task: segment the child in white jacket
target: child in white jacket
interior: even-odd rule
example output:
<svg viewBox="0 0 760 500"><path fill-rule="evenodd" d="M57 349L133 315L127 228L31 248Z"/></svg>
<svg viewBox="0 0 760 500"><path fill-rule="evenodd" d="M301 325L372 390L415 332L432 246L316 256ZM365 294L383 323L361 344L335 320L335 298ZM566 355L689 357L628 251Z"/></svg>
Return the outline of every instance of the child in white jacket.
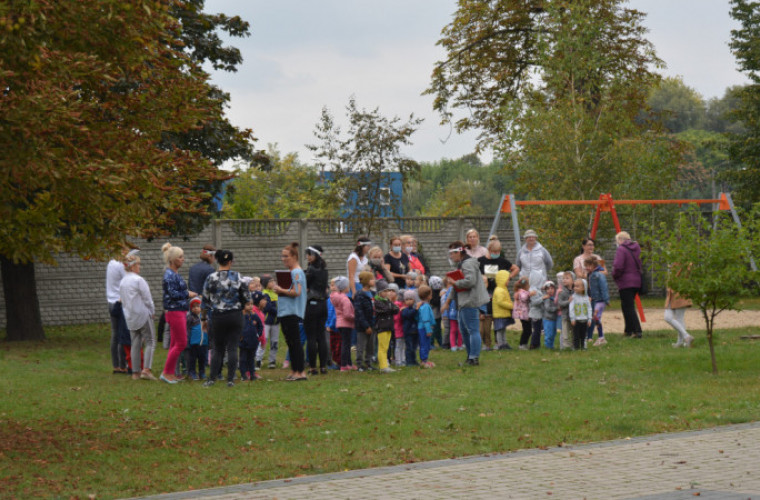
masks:
<svg viewBox="0 0 760 500"><path fill-rule="evenodd" d="M588 326L590 326L592 319L592 312L590 299L587 292L587 283L585 279L576 279L574 283L574 293L570 302L569 309L569 314L573 331L573 348L576 350L585 349L584 342Z"/></svg>

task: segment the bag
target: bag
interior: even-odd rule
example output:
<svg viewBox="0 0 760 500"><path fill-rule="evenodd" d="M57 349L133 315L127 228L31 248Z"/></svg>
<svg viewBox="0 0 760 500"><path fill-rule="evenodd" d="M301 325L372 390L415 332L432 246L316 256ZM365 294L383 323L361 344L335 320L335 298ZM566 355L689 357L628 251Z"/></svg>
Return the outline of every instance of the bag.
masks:
<svg viewBox="0 0 760 500"><path fill-rule="evenodd" d="M633 259L636 264L640 277L640 282L641 284L638 293L641 296L645 295L649 292L645 277L645 273L640 261L636 259L634 254L630 248L624 247L630 252Z"/></svg>

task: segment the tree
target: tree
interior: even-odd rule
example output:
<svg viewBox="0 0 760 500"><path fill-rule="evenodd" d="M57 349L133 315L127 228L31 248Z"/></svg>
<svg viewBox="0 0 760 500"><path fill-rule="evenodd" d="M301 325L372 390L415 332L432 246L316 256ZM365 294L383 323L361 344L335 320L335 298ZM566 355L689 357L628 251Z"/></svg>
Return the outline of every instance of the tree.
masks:
<svg viewBox="0 0 760 500"><path fill-rule="evenodd" d="M315 167L302 165L294 152L282 156L274 145L270 145L267 155L271 162L270 170L266 171L251 168L240 171L229 185L223 211L225 216L238 219L253 218L323 218L336 216L340 207L340 201L336 194L340 187L335 183L327 184L320 181L319 173Z"/></svg>
<svg viewBox="0 0 760 500"><path fill-rule="evenodd" d="M104 258L116 252L128 237L154 237L171 230L186 215L206 216L211 195L197 188L220 182L230 177L198 152L166 141L167 137L194 133L209 123L223 121L221 106L210 90L208 77L196 60L179 50L183 28L164 0L143 0L132 2L101 0L94 2L11 1L0 4L0 150L0 190L2 194L0 238L0 257L7 314L7 336L9 340L44 339L34 281L35 262L55 264L58 252L70 252L86 258Z"/></svg>
<svg viewBox="0 0 760 500"><path fill-rule="evenodd" d="M504 158L505 172L514 175L516 195L540 199L598 199L600 193L613 192L617 198L643 198L666 194L677 177L684 147L674 138L661 134L655 123L637 120L651 89L661 78L653 71L662 64L644 35L643 13L621 7L623 0L585 0L550 2L524 2L513 0L474 1L462 0L452 23L445 28L440 43L447 51L447 59L436 64L429 93L436 95L434 105L445 121L453 116L452 108L470 108L470 115L456 122L457 129L481 128L481 146L491 146ZM541 231L543 243L552 250L559 264L570 264L578 242L589 230L588 219L564 208L541 207L541 211L522 211L523 221Z"/></svg>
<svg viewBox="0 0 760 500"><path fill-rule="evenodd" d="M740 23L740 28L731 31L731 39L730 46L738 61L740 69L745 72L752 82L737 92L740 103L734 115L745 126L745 131L734 135L731 142L730 157L735 168L725 174L724 178L732 185L737 203L747 206L760 200L760 6L757 2L744 0L731 0L731 16Z"/></svg>
<svg viewBox="0 0 760 500"><path fill-rule="evenodd" d="M754 236L760 228L760 212L756 209L740 229L727 213L718 213L713 224L696 210L680 214L677 225L673 226L663 224L654 239L660 258L678 272L671 272L665 276L669 287L679 294L692 300L694 305L698 307L704 319L711 358L712 370L715 375L718 371L714 345L714 320L723 310L738 310L742 286L758 278L758 273L750 269L750 259L752 254L756 255L760 246Z"/></svg>
<svg viewBox="0 0 760 500"><path fill-rule="evenodd" d="M353 96L345 108L349 127L344 137L327 108L323 108L321 118L314 131L318 144L306 146L315 153L317 167L323 173L328 172L334 182L339 183L343 194L340 198L348 210L347 217L354 233L370 234L377 219L384 215L393 215L387 208L401 205L401 197L392 191L381 191L384 187L389 185L389 174L398 172L401 176L403 186L419 176L420 167L417 162L401 154L401 146L411 145L411 137L423 121L412 114L405 123L398 117L388 118L380 114L379 109L368 110L358 108Z"/></svg>
<svg viewBox="0 0 760 500"><path fill-rule="evenodd" d="M706 119L706 107L703 98L697 91L685 85L681 77L669 77L663 79L658 86L652 89L647 101L648 106L655 119L661 122L665 129L673 133L683 132L688 129L702 128Z"/></svg>

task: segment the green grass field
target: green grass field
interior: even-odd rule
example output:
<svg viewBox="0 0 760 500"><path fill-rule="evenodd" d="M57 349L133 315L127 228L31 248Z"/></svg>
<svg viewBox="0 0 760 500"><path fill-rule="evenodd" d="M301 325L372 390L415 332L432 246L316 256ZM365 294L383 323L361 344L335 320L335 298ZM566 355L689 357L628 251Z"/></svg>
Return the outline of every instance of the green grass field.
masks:
<svg viewBox="0 0 760 500"><path fill-rule="evenodd" d="M286 370L263 370L264 380L228 388L223 383L207 389L191 381L173 386L111 374L109 347L110 328L106 324L46 329L49 340L43 343L1 343L0 352L3 381L0 398L0 497L86 497L109 498L150 494L487 453L611 439L760 420L760 343L739 336L760 333L758 328L718 332L716 346L720 375L712 376L704 332L693 332L697 338L693 349L673 349L674 332L649 333L639 342L610 334L608 346L583 352L509 351L483 353L480 367L462 368L463 353L433 351L431 358L438 366L430 370L406 368L396 374L330 372L304 383L283 383ZM166 351L159 347L153 369L158 374L163 366ZM517 344L516 333L511 332L510 343Z"/></svg>

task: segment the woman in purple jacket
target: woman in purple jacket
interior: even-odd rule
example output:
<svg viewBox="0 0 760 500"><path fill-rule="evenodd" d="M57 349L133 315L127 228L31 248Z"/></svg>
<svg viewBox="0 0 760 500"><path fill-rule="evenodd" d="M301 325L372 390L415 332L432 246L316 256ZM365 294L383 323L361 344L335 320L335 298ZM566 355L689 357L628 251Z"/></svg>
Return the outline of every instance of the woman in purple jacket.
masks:
<svg viewBox="0 0 760 500"><path fill-rule="evenodd" d="M616 235L617 248L613 264L613 276L621 297L621 307L624 318L624 336L641 339L642 333L640 322L635 307L635 298L641 287L641 277L642 263L640 258L641 249L638 243L631 240L629 233L622 231Z"/></svg>

